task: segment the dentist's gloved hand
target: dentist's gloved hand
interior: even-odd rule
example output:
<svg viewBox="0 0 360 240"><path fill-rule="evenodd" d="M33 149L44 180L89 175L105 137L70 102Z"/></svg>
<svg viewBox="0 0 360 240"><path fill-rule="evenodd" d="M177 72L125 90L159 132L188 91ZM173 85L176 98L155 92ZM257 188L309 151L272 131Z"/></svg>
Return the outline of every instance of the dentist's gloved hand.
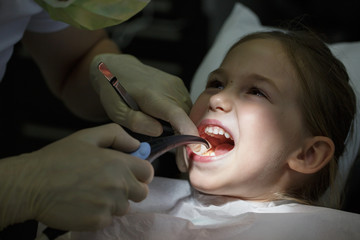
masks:
<svg viewBox="0 0 360 240"><path fill-rule="evenodd" d="M119 124L126 127L135 132L152 136L159 136L162 132L162 126L155 118L161 119L170 123L176 131L182 134L198 135L197 129L187 115L190 110L192 103L187 90L181 79L177 77L143 64L133 56L124 54L100 54L92 62L90 71L92 83L99 96L103 106L110 119ZM112 87L104 76L98 71L97 66L101 61L106 65L135 100L141 111L133 111L125 104Z"/></svg>
<svg viewBox="0 0 360 240"><path fill-rule="evenodd" d="M148 192L148 184L152 179L154 172L151 163L124 153L136 150L139 146L139 142L130 136L117 124L109 124L98 127L82 130L32 153L0 160L0 178L1 182L0 195L0 228L16 223L31 219L35 219L51 227L64 230L95 230L106 226L110 224L114 215L119 216L125 214L128 208L128 200L139 201L143 200Z"/></svg>

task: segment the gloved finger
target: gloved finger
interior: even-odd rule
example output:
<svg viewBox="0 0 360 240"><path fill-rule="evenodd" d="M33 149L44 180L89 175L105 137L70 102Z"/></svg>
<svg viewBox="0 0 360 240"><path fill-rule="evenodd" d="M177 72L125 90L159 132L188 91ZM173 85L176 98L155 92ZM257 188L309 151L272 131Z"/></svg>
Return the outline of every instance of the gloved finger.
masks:
<svg viewBox="0 0 360 240"><path fill-rule="evenodd" d="M189 93L182 79L176 76L169 74L165 72L159 71L155 69L150 66L147 67L153 69L153 77L154 79L158 79L161 81L162 87L165 91L156 91L154 88L152 92L157 94L159 98L164 98L171 102L176 106L182 108L185 112L189 113L191 109L192 105L192 102L190 98Z"/></svg>
<svg viewBox="0 0 360 240"><path fill-rule="evenodd" d="M175 130L175 132L186 135L190 135L199 136L198 130L194 123L193 122L185 112L183 109L174 109L172 110L168 120Z"/></svg>
<svg viewBox="0 0 360 240"><path fill-rule="evenodd" d="M177 133L184 134L199 136L199 134L196 126L183 109L172 106L173 107L168 107L169 111L167 111L163 116L162 114L163 120L170 122L170 123L173 127ZM184 156L176 157L176 161L178 169L182 172L186 172L188 167L186 165ZM165 108L167 107L163 105L164 109ZM157 111L152 111L155 112Z"/></svg>
<svg viewBox="0 0 360 240"><path fill-rule="evenodd" d="M92 143L97 146L105 148L111 147L120 151L126 152L130 152L134 151L139 147L140 143L139 141L131 136L119 125L114 123L109 123L111 124L107 124L95 127L82 130L74 134L78 134L86 141Z"/></svg>
<svg viewBox="0 0 360 240"><path fill-rule="evenodd" d="M133 158L128 161L128 166L133 175L133 177L137 179L133 181L132 180L128 193L128 198L136 202L142 201L147 196L148 192L148 188L147 184L148 184L152 181L154 174L154 170L150 162L148 162L148 161L131 156L129 156L129 157Z"/></svg>
<svg viewBox="0 0 360 240"><path fill-rule="evenodd" d="M100 98L105 110L108 114L109 118L115 122L129 129L134 132L146 135L153 136L159 136L162 132L162 128L160 123L152 117L140 111L135 111L129 108L125 102L118 96L113 96L117 94L113 90L107 93L100 94ZM118 101L114 102L114 99L118 99Z"/></svg>
<svg viewBox="0 0 360 240"><path fill-rule="evenodd" d="M135 95L134 97L142 111L154 117L161 119L166 120L171 113L168 112L174 109L182 109L186 113L190 112L191 106L192 106L191 102L187 101L188 97L188 92L183 93L184 96L177 96L176 94L170 95L166 93L161 93L154 91L151 89L147 89L142 91L141 95Z"/></svg>
<svg viewBox="0 0 360 240"><path fill-rule="evenodd" d="M140 111L136 111L130 110L127 114L127 118L125 122L124 123L127 127L128 128L134 132L139 133L150 136L154 136L155 137L161 135L162 131L163 131L162 126L159 121L158 121L154 118Z"/></svg>
<svg viewBox="0 0 360 240"><path fill-rule="evenodd" d="M139 181L147 184L151 182L153 178L154 174L154 170L150 162L130 155L126 155L127 158L129 158L128 165L129 168L133 174L135 178Z"/></svg>
<svg viewBox="0 0 360 240"><path fill-rule="evenodd" d="M113 211L112 209L111 215L116 216L122 216L126 214L128 212L130 204L129 203L127 198L126 200L124 195L121 195L114 204Z"/></svg>
<svg viewBox="0 0 360 240"><path fill-rule="evenodd" d="M180 172L187 172L188 168L188 164L185 159L185 154L186 154L182 146L181 148L177 148L176 151L176 163L178 168Z"/></svg>
<svg viewBox="0 0 360 240"><path fill-rule="evenodd" d="M161 135L162 131L161 124L157 121L151 117L140 111L135 111L130 108L122 99L113 88L106 78L94 67L94 69L91 69L92 82L95 87L94 88L99 95L100 99L105 111L110 119L115 122L129 129L134 132L146 135L153 136L157 136ZM94 61L94 63L100 61L98 60Z"/></svg>
<svg viewBox="0 0 360 240"><path fill-rule="evenodd" d="M145 199L148 193L148 186L145 184L143 184L139 184L130 185L129 187L129 191L126 197L122 192L118 192L118 196L117 196L112 208L111 213L111 215L120 216L121 216L125 215L128 211L130 205L129 204L129 200L131 200L135 202L139 202Z"/></svg>
<svg viewBox="0 0 360 240"><path fill-rule="evenodd" d="M128 197L128 199L133 201L135 202L139 202L145 199L149 192L148 185L144 183L137 182L137 183L131 186L131 188L129 188Z"/></svg>
<svg viewBox="0 0 360 240"><path fill-rule="evenodd" d="M152 101L149 100L145 103L141 103L141 108L145 111L151 113L155 117L161 119L170 123L176 131L182 134L199 135L196 127L189 117L186 111L182 108L177 105L173 100L169 99L161 99L155 96L151 96L153 93L149 93L148 99L152 99Z"/></svg>
<svg viewBox="0 0 360 240"><path fill-rule="evenodd" d="M154 172L152 165L148 162L125 153L123 152L128 152L136 150L140 144L138 140L132 137L122 128L118 125L114 123L110 123L102 126L91 128L79 132L83 139L89 142L92 142L96 145L102 147L111 147L114 149L121 151L121 152L114 151L113 154L118 154L113 157L120 159L126 159L128 167L134 175L136 179L145 183L151 182Z"/></svg>
<svg viewBox="0 0 360 240"><path fill-rule="evenodd" d="M126 213L128 206L128 199L137 202L144 200L148 193L148 188L147 184L152 180L154 173L154 169L150 163L142 159L120 152L110 149L104 150L110 153L107 155L112 155L116 160L111 163L111 175L103 177L102 184L105 185L112 186L105 189L105 193L103 195L111 196L113 203L114 203L111 209L111 213L117 215L122 215Z"/></svg>

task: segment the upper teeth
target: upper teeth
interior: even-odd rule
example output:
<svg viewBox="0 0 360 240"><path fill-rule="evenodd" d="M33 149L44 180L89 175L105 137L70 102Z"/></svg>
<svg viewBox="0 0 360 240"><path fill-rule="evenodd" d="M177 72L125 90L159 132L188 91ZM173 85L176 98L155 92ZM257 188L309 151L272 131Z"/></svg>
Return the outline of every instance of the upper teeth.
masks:
<svg viewBox="0 0 360 240"><path fill-rule="evenodd" d="M215 126L207 126L205 129L205 133L207 134L222 135L226 138L231 138L230 134L223 129L219 127Z"/></svg>

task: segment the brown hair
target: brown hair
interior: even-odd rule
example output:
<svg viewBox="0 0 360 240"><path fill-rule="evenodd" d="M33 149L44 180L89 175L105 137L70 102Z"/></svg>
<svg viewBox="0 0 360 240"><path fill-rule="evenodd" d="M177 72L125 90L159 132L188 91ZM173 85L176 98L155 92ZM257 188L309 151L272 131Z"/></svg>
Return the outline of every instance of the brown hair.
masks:
<svg viewBox="0 0 360 240"><path fill-rule="evenodd" d="M300 105L304 118L307 129L315 136L325 136L330 138L334 142L335 148L335 152L333 157L329 164L317 173L314 176L310 184L306 184L300 189L289 190L286 194L279 194L284 198L296 199L311 204L316 204L317 200L329 186L331 187L337 171L337 163L345 148L345 141L348 135L351 131L351 126L356 110L356 97L349 83L349 77L343 64L334 56L326 45L319 37L309 30L287 32L275 31L253 33L244 37L234 45L229 51L238 45L247 41L258 39L274 39L280 42L285 50L300 79L301 93Z"/></svg>

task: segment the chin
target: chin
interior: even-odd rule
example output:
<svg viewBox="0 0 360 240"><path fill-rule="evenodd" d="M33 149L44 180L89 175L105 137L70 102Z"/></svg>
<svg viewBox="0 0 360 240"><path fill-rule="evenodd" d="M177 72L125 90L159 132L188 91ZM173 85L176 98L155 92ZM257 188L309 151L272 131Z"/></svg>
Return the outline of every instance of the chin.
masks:
<svg viewBox="0 0 360 240"><path fill-rule="evenodd" d="M191 185L196 189L201 192L205 193L210 194L222 195L223 185L218 179L202 176L204 175L194 172L190 172L189 177Z"/></svg>

